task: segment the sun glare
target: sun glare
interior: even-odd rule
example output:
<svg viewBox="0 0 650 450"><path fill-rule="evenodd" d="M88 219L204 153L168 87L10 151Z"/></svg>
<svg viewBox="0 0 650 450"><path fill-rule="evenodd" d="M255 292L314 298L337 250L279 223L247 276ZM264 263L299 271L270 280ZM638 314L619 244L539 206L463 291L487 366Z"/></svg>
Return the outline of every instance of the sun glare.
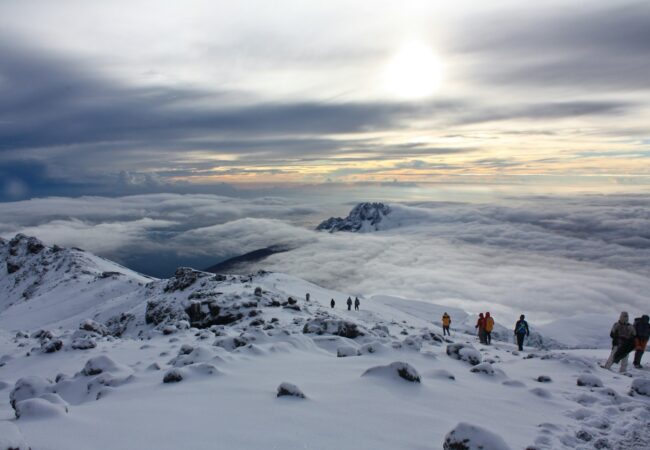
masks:
<svg viewBox="0 0 650 450"><path fill-rule="evenodd" d="M429 47L419 42L414 42L403 46L388 63L385 70L385 87L393 96L410 99L427 97L434 93L442 81L443 67L439 59Z"/></svg>

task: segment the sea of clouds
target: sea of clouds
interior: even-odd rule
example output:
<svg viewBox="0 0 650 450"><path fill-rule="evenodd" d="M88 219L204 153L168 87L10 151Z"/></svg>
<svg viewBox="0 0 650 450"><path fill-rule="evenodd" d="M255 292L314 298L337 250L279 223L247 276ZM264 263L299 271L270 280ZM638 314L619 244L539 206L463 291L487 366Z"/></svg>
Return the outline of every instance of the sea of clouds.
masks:
<svg viewBox="0 0 650 450"><path fill-rule="evenodd" d="M163 275L177 265L192 265L203 268L227 258L272 245L288 245L294 250L274 255L254 267L293 274L325 286L368 297L380 293L420 299L462 308L470 312L488 310L509 321L523 312L538 322L589 313L611 314L614 319L622 308L634 315L647 312L650 289L650 198L642 195L606 195L505 198L491 203L425 202L391 203L393 211L378 231L365 234L314 232L318 220L328 218L331 207L326 211L317 203L298 199L271 197L244 199L210 195L153 194L114 198L94 197L38 199L0 204L0 235L6 238L18 232L34 235L47 242L81 247L143 271ZM348 211L352 205L340 202L339 211Z"/></svg>

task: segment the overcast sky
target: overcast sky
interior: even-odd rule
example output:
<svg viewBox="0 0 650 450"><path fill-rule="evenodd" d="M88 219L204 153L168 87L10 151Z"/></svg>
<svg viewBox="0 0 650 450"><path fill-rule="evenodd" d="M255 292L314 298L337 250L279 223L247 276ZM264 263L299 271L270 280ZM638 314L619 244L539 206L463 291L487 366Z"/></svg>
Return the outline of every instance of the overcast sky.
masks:
<svg viewBox="0 0 650 450"><path fill-rule="evenodd" d="M648 189L650 179L650 3L618 1L342 1L113 1L109 2L2 0L0 4L0 200L17 200L37 196L166 192L208 192L228 194L242 188L352 182L515 183L587 186L604 192L614 186L629 186L631 190Z"/></svg>

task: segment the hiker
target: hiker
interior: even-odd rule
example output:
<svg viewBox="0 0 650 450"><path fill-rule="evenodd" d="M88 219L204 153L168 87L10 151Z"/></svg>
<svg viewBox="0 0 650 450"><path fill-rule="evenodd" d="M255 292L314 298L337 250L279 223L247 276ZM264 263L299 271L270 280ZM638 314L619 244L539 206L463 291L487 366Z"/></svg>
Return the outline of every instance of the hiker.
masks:
<svg viewBox="0 0 650 450"><path fill-rule="evenodd" d="M529 336L529 327L527 322L525 319L525 315L521 314L519 320L515 323L514 333L516 337L519 351L523 351L523 346L525 337Z"/></svg>
<svg viewBox="0 0 650 450"><path fill-rule="evenodd" d="M310 300L310 293L306 293L305 299L308 303Z"/></svg>
<svg viewBox="0 0 650 450"><path fill-rule="evenodd" d="M445 312L442 317L443 336L448 335L450 336L450 329L451 319L447 312Z"/></svg>
<svg viewBox="0 0 650 450"><path fill-rule="evenodd" d="M486 312L485 319L485 340L487 345L491 345L491 333L494 327L494 319L491 317L490 312Z"/></svg>
<svg viewBox="0 0 650 450"><path fill-rule="evenodd" d="M650 318L647 314L635 319L634 327L636 335L635 342L635 346L634 367L642 370L641 359L646 348L650 335Z"/></svg>
<svg viewBox="0 0 650 450"><path fill-rule="evenodd" d="M347 303L348 308L349 312L351 310L352 302L351 298L349 297L348 296Z"/></svg>
<svg viewBox="0 0 650 450"><path fill-rule="evenodd" d="M359 310L360 302L358 298L359 297L355 297L354 306L356 311L358 311Z"/></svg>
<svg viewBox="0 0 650 450"><path fill-rule="evenodd" d="M335 306L335 301L332 297L330 304L331 308L333 309Z"/></svg>
<svg viewBox="0 0 650 450"><path fill-rule="evenodd" d="M476 325L475 326L478 330L478 335L480 342L480 343L484 344L485 342L485 321L484 314L480 312L479 317L479 318Z"/></svg>
<svg viewBox="0 0 650 450"><path fill-rule="evenodd" d="M614 323L610 332L610 336L612 339L612 351L607 361L603 367L606 369L610 369L613 364L620 362L620 373L626 372L628 361L628 355L634 347L635 328L629 323L629 316L627 312L623 311L621 313L618 321Z"/></svg>

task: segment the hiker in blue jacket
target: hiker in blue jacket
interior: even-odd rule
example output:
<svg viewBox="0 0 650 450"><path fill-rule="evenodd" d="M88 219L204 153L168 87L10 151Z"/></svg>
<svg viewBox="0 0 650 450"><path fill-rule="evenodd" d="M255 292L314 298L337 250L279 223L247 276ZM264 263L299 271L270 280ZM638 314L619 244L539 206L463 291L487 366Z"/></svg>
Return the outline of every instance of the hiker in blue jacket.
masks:
<svg viewBox="0 0 650 450"><path fill-rule="evenodd" d="M514 333L516 337L519 351L523 351L523 346L525 337L529 336L530 333L528 324L525 319L525 315L521 314L519 321L516 322L514 330Z"/></svg>

